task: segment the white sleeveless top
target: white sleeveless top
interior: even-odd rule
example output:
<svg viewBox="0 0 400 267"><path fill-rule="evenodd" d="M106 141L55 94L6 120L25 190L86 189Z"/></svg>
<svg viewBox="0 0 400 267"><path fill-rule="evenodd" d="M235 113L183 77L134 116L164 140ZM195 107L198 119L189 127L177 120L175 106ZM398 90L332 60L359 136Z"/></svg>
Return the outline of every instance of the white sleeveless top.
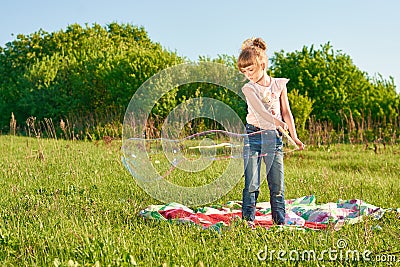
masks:
<svg viewBox="0 0 400 267"><path fill-rule="evenodd" d="M269 130L275 130L276 127L272 118L276 118L282 120L280 100L281 93L284 88L286 88L286 85L289 79L283 78L274 78L270 77L272 78L270 86L266 87L255 83L250 81L243 86L242 91L246 98L248 109L248 113L246 118L246 122L262 129Z"/></svg>

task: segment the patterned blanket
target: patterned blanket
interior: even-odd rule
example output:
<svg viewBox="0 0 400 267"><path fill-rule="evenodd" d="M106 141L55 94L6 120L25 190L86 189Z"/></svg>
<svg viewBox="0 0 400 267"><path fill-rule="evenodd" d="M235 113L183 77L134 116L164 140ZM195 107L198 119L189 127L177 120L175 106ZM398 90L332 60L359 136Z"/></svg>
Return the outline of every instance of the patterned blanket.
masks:
<svg viewBox="0 0 400 267"><path fill-rule="evenodd" d="M381 208L367 203L359 199L345 200L340 200L335 203L331 202L324 204L316 204L316 200L314 195L310 195L295 199L286 200L286 210L285 227L308 229L324 229L331 225L337 231L345 224L353 224L362 220L364 216L371 216L376 219L380 219L383 215L385 210ZM186 222L200 226L205 229L210 228L220 231L221 227L230 225L236 219L240 220L241 216L241 201L230 201L224 205L214 205L207 207L203 207L193 210L183 205L176 203L171 203L164 205L152 205L140 211L140 216L149 219L154 219L163 221ZM256 210L255 225L261 227L269 228L274 226L271 213L271 207L269 202L262 202L257 204Z"/></svg>

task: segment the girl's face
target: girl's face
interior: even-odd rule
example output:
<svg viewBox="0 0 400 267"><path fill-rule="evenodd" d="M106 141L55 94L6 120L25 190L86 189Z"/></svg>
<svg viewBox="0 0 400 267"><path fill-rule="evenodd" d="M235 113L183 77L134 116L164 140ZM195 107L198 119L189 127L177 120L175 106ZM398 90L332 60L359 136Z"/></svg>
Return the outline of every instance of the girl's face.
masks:
<svg viewBox="0 0 400 267"><path fill-rule="evenodd" d="M243 68L242 67L240 71L244 74L246 78L255 83L259 81L263 76L264 74L264 70L262 66L264 64L261 64L261 66L257 66L253 64L247 67Z"/></svg>

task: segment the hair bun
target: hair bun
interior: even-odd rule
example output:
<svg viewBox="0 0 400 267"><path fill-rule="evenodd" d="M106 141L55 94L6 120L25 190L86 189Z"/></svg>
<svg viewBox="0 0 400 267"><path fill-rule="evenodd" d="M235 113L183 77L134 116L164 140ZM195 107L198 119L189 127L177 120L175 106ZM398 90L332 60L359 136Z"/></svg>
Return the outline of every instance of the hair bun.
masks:
<svg viewBox="0 0 400 267"><path fill-rule="evenodd" d="M242 43L242 50L243 50L250 47L256 47L264 51L268 50L267 49L267 46L265 42L262 38L253 38L255 37L247 39Z"/></svg>
<svg viewBox="0 0 400 267"><path fill-rule="evenodd" d="M253 41L253 45L265 51L266 51L267 47L266 43L265 42L262 38L255 38Z"/></svg>

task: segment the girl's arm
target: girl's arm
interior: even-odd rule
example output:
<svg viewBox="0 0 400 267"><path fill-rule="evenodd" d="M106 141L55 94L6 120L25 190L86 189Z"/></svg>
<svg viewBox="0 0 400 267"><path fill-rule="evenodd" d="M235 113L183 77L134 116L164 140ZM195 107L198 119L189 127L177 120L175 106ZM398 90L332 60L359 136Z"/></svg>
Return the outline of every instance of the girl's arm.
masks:
<svg viewBox="0 0 400 267"><path fill-rule="evenodd" d="M286 86L285 86L281 93L280 99L281 107L281 111L282 117L284 121L288 126L289 131L292 138L299 147L300 151L304 149L304 144L298 138L294 121L292 113L290 107L287 94L287 90Z"/></svg>

